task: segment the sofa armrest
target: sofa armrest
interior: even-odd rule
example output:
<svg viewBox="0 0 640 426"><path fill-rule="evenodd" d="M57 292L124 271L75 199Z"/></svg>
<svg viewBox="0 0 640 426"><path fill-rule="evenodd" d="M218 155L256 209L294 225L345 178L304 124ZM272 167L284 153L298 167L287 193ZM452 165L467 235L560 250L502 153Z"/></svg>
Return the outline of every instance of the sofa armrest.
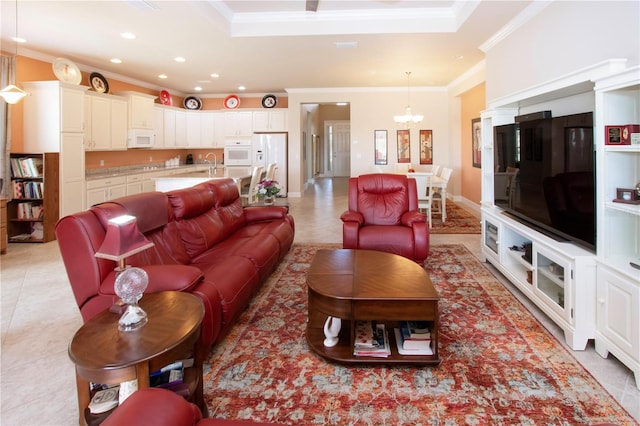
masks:
<svg viewBox="0 0 640 426"><path fill-rule="evenodd" d="M139 267L146 271L149 277L149 283L145 293L154 293L164 291L187 291L191 289L203 279L203 275L199 268L186 265L147 265ZM99 293L102 295L115 295L114 287L116 275L115 269L105 279L100 286Z"/></svg>
<svg viewBox="0 0 640 426"><path fill-rule="evenodd" d="M340 219L344 222L353 222L357 223L358 226L362 226L364 223L364 219L363 215L359 212L353 211L345 211L340 217Z"/></svg>
<svg viewBox="0 0 640 426"><path fill-rule="evenodd" d="M409 211L404 213L401 217L401 224L405 226L412 227L417 223L426 223L426 216L418 211Z"/></svg>
<svg viewBox="0 0 640 426"><path fill-rule="evenodd" d="M280 220L285 219L288 213L287 207L279 206L248 206L244 208L244 212L245 218L247 222L258 222L274 220Z"/></svg>

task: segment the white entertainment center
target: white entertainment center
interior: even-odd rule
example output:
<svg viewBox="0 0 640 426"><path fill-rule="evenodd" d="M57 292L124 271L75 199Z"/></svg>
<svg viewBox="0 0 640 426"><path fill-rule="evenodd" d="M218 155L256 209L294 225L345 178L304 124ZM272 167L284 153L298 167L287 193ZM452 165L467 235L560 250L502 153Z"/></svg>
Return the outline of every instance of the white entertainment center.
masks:
<svg viewBox="0 0 640 426"><path fill-rule="evenodd" d="M596 351L605 358L611 353L634 372L637 386L640 389L640 271L631 266L630 262L640 263L640 205L613 202L618 188L633 188L640 180L640 145L605 145L605 125L640 124L640 67L626 68L626 60L610 60L547 83L492 102L482 114L482 249L484 257L564 331L566 343L574 350L584 350L589 339L594 339ZM513 218L494 205L494 126L513 123L516 116L534 111L551 110L557 115L585 112L590 107L594 112L593 130L596 169L596 252L591 251L571 242L560 242Z"/></svg>

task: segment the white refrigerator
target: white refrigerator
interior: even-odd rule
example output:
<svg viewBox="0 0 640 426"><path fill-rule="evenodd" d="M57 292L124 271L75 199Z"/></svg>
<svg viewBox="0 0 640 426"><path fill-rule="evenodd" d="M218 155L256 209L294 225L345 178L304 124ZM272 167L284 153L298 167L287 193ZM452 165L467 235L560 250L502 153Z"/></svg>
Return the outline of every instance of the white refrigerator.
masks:
<svg viewBox="0 0 640 426"><path fill-rule="evenodd" d="M275 176L275 180L279 183L281 190L278 196L287 196L287 133L254 133L252 140L252 166L263 166L266 170L268 165L275 162L278 165Z"/></svg>

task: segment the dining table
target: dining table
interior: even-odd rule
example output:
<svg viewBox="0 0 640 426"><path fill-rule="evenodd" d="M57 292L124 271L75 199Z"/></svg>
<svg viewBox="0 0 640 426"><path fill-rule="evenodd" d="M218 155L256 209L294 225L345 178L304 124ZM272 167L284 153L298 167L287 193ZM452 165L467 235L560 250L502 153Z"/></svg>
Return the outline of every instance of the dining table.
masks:
<svg viewBox="0 0 640 426"><path fill-rule="evenodd" d="M448 185L448 181L443 179L439 176L435 175L431 172L424 172L420 171L420 173L423 173L431 177L432 181L432 187L440 189L442 203L441 210L441 219L443 223L446 222L446 201L447 197L446 190ZM405 175L407 173L399 173Z"/></svg>

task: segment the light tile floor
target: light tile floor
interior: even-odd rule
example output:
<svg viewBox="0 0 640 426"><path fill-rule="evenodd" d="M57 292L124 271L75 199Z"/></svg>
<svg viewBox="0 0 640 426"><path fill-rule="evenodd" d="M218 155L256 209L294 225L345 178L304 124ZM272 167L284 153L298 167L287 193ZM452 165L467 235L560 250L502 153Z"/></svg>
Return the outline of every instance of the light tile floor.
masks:
<svg viewBox="0 0 640 426"><path fill-rule="evenodd" d="M67 347L73 335L82 324L66 275L56 241L45 244L10 244L7 254L0 257L1 339L1 383L0 424L4 426L41 425L78 425L77 405L73 365L67 355ZM296 221L296 243L340 243L342 238L339 216L347 207L346 179L320 179L300 198L289 198L290 210ZM586 350L572 353L636 419L640 419L640 392L635 386L634 377L628 369L611 356L607 360L597 356L591 343ZM432 244L462 243L482 261L479 235L431 235ZM509 284L505 283L560 341L564 342L563 333Z"/></svg>

